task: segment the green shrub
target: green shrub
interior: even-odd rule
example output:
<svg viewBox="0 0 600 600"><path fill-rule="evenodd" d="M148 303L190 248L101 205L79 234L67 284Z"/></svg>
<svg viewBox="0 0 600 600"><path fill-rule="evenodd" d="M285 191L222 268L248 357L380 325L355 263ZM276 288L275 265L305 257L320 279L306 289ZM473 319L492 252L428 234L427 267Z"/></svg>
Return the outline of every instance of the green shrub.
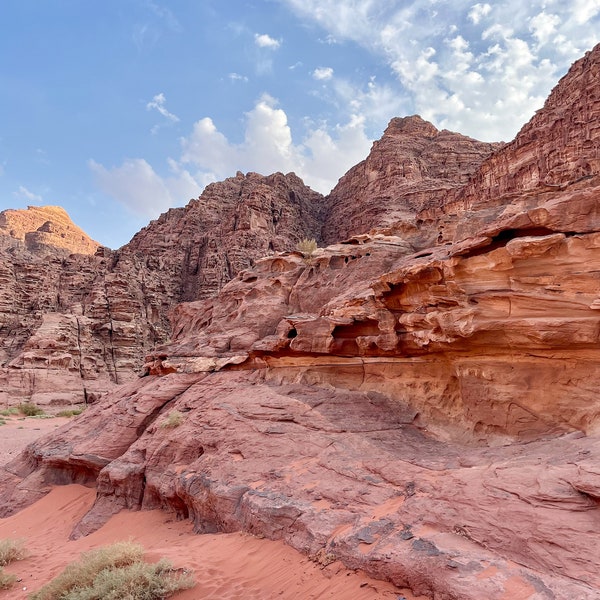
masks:
<svg viewBox="0 0 600 600"><path fill-rule="evenodd" d="M16 407L10 407L0 411L0 416L9 416L18 415L20 410Z"/></svg>
<svg viewBox="0 0 600 600"><path fill-rule="evenodd" d="M34 403L21 403L18 407L21 413L26 416L39 416L44 414L44 411Z"/></svg>
<svg viewBox="0 0 600 600"><path fill-rule="evenodd" d="M161 423L161 427L166 428L174 428L178 427L182 424L184 419L184 415L180 412L176 410L169 412L165 420Z"/></svg>
<svg viewBox="0 0 600 600"><path fill-rule="evenodd" d="M178 574L167 561L162 560L155 564L143 563L143 549L140 545L129 542L119 542L83 554L78 562L68 565L60 575L37 592L30 595L29 600L161 600L180 590L192 588L194 584L192 577L188 573Z"/></svg>
<svg viewBox="0 0 600 600"><path fill-rule="evenodd" d="M24 543L22 540L6 539L2 539L0 542L0 567L6 566L12 562L19 560L25 557L26 551L24 547Z"/></svg>

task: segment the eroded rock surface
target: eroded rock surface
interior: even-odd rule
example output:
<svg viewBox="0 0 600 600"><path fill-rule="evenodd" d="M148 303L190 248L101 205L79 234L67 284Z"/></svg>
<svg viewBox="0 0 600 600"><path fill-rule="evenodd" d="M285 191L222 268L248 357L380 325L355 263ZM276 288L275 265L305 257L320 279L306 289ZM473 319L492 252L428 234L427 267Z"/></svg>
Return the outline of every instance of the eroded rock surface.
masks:
<svg viewBox="0 0 600 600"><path fill-rule="evenodd" d="M241 271L213 297L180 304L172 313L173 339L148 353L145 378L123 385L70 424L32 445L0 473L0 514L6 514L35 499L51 485L76 481L97 485L97 502L72 533L85 536L121 508L164 508L193 521L198 532L244 530L285 541L323 563L338 559L438 600L574 599L597 600L600 587L600 558L595 551L600 514L599 356L600 326L600 239L597 108L600 46L576 64L553 93L547 105L511 144L497 151L463 188L421 205L413 233L406 237L393 227L357 236L304 257L298 252L276 253ZM564 181L549 186L544 175L531 175L550 146L565 156ZM580 117L548 143L558 99ZM414 246L427 227L436 235L429 248ZM579 163L590 165L585 174L570 178Z"/></svg>
<svg viewBox="0 0 600 600"><path fill-rule="evenodd" d="M89 254L94 254L101 245L89 237L86 233L73 223L64 209L57 206L30 206L25 210L7 210L0 212L0 247L14 246L16 241L23 242L27 249L34 252L44 250L52 252L63 251L70 253Z"/></svg>
<svg viewBox="0 0 600 600"><path fill-rule="evenodd" d="M147 352L170 337L168 313L178 302L212 296L239 271L251 266L256 258L278 251L293 249L302 238L318 236L322 196L304 185L294 174L274 174L266 177L253 173L239 175L208 187L200 199L191 201L185 208L172 209L138 233L129 244L116 251L100 247L93 256L66 252L64 246L54 246L55 237L39 244L27 243L27 231L51 215L68 218L62 209L51 207L3 212L1 221L11 233L6 248L0 250L0 404L14 404L27 399L43 405L91 402L117 385L136 378Z"/></svg>
<svg viewBox="0 0 600 600"><path fill-rule="evenodd" d="M416 222L418 214L425 206L442 203L450 190L464 186L486 158L503 144L484 143L446 130L440 131L430 123L417 116L392 119L380 140L375 142L368 157L345 174L326 199L327 211L323 228L323 239L330 244L373 229L391 228L413 244L414 249L433 245L438 234L433 229L421 230Z"/></svg>

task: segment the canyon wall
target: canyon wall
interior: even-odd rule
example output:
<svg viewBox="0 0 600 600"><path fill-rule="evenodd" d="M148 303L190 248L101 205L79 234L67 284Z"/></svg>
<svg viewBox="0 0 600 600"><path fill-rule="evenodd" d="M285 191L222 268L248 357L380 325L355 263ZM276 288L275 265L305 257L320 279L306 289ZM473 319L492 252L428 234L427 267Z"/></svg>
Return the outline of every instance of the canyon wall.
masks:
<svg viewBox="0 0 600 600"><path fill-rule="evenodd" d="M336 560L438 600L570 599L597 600L600 587L600 558L596 551L600 504L600 344L600 178L598 172L600 69L600 45L573 66L542 109L511 143L495 151L462 187L451 187L444 196L415 196L413 227L402 219L370 234L350 229L348 239L306 255L273 244L273 254L227 270L223 261L210 272L211 289L203 296L198 266L212 264L209 252L150 257L148 239L161 240L165 252L177 240L168 237L171 227L190 237L197 231L191 214L202 202L165 214L124 251L102 256L116 287L127 289L126 273L156 273L170 291L188 270L193 278L178 290L183 301L171 310L172 339L149 350L142 377L125 383L61 429L34 443L0 472L0 517L44 495L51 485L75 482L97 486L96 503L74 528L73 538L90 533L121 508L161 508L192 521L197 532L240 530L285 541L323 565ZM245 236L257 229L280 234L272 209L247 211L233 200ZM414 118L400 124L435 137L433 129ZM226 181L236 191L246 179L262 184L269 179L251 175ZM312 214L311 227L323 224L322 201ZM275 175L276 181L296 186L296 177ZM292 236L318 235L308 227ZM231 265L242 245L227 255ZM152 257L163 270L146 264ZM549 159L550 150L563 160Z"/></svg>
<svg viewBox="0 0 600 600"><path fill-rule="evenodd" d="M185 208L171 209L134 236L130 243L117 251L88 244L91 254L83 254L79 231L62 209L30 207L27 211L4 211L0 218L0 237L5 247L0 250L0 404L8 405L28 400L45 406L92 402L117 385L136 378L146 355L155 344L164 342L170 337L169 311L181 301L213 296L237 272L252 265L255 258L274 252L294 248L302 238L318 236L321 195L307 188L295 174L241 175L208 186L200 199L191 201ZM52 237L40 242L40 234Z"/></svg>

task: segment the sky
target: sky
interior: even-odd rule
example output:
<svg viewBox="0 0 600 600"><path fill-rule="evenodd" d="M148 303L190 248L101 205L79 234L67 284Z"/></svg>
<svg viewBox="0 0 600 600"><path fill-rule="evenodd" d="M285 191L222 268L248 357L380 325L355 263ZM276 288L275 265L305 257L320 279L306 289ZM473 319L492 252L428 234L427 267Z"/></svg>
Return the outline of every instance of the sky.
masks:
<svg viewBox="0 0 600 600"><path fill-rule="evenodd" d="M161 213L198 197L207 184L243 172L294 172L314 189L326 195L348 169L366 157L374 140L380 138L390 118L418 114L435 125L485 141L510 141L538 109L572 63L600 41L600 0L506 0L499 2L456 0L105 0L1 0L0 5L0 210L37 205L63 206L75 222L100 243L116 249Z"/></svg>

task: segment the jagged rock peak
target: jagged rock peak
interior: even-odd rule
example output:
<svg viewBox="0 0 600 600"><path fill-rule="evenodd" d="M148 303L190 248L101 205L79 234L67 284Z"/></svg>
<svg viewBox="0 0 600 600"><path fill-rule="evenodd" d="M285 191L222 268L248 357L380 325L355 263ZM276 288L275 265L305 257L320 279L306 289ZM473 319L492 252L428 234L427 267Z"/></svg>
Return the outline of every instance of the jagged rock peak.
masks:
<svg viewBox="0 0 600 600"><path fill-rule="evenodd" d="M412 116L392 118L383 134L383 139L387 136L399 134L410 135L414 135L420 137L432 137L439 133L439 130L431 123L423 119L418 115L412 115Z"/></svg>
<svg viewBox="0 0 600 600"><path fill-rule="evenodd" d="M11 245L13 239L24 243L28 250L35 252L43 252L49 250L60 250L72 253L87 254L94 254L101 245L88 236L82 229L75 225L68 214L61 206L28 206L27 209L10 209L0 212L0 236L5 237L0 242L4 245Z"/></svg>
<svg viewBox="0 0 600 600"><path fill-rule="evenodd" d="M484 143L460 134L437 128L417 115L407 117L392 119L380 140L375 141L368 157L345 174L326 199L327 211L323 228L323 239L329 243L367 232L374 228L392 228L405 236L414 234L415 215L429 202L442 202L448 191L464 185L488 156L498 148L498 144ZM415 247L429 244L432 240L414 240Z"/></svg>

